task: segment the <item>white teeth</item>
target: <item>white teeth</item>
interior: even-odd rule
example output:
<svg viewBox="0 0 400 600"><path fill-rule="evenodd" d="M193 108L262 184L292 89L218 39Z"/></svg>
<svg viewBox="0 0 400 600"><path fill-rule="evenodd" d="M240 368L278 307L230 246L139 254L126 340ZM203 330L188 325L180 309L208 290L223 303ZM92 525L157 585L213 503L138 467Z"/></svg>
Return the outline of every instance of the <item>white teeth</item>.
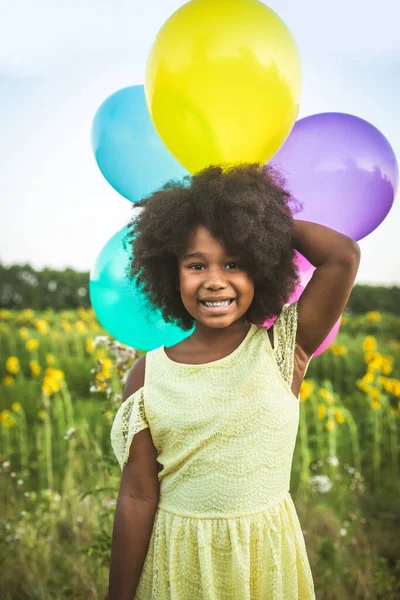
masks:
<svg viewBox="0 0 400 600"><path fill-rule="evenodd" d="M229 300L221 302L204 302L205 306L210 307L220 307L227 306L232 302Z"/></svg>

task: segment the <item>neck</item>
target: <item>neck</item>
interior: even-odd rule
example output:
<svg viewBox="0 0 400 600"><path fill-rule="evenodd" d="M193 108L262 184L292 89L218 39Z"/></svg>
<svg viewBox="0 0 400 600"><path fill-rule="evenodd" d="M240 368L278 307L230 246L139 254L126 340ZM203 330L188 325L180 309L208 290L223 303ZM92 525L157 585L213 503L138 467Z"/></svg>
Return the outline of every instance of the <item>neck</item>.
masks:
<svg viewBox="0 0 400 600"><path fill-rule="evenodd" d="M237 339L245 336L250 327L250 323L245 318L241 318L230 325L226 327L216 328L209 327L196 321L196 327L191 337L199 344L213 344L214 347L220 344L226 344Z"/></svg>

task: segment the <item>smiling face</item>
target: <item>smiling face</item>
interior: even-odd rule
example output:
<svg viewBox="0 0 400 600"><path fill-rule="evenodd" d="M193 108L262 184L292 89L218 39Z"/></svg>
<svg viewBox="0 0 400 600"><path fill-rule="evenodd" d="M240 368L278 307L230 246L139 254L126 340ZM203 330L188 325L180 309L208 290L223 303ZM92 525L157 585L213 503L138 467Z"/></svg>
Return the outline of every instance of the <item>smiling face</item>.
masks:
<svg viewBox="0 0 400 600"><path fill-rule="evenodd" d="M178 264L181 298L186 309L196 322L211 328L225 328L245 316L254 298L254 285L252 279L240 266L240 257L230 253L204 226L197 226L191 234L185 255L179 259Z"/></svg>

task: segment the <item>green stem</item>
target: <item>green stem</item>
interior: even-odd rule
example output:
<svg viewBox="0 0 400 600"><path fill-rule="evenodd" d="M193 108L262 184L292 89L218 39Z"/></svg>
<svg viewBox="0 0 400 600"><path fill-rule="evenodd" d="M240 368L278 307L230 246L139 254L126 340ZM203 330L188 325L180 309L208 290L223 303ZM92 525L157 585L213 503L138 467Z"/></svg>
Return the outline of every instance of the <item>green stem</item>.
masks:
<svg viewBox="0 0 400 600"><path fill-rule="evenodd" d="M53 466L52 461L52 434L51 419L49 414L49 410L47 408L44 422L45 424L45 438L46 442L45 446L46 450L46 459L47 475L47 479L48 489L53 490L54 486Z"/></svg>

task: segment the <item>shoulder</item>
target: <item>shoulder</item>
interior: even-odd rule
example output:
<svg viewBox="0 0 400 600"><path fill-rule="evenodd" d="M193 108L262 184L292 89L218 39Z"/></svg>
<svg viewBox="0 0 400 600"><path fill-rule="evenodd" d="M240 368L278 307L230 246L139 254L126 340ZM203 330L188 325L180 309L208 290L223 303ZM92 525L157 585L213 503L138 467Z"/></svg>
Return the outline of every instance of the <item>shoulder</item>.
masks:
<svg viewBox="0 0 400 600"><path fill-rule="evenodd" d="M125 400L137 391L144 386L145 373L146 359L146 355L136 361L130 369L126 380L123 397L123 400Z"/></svg>

